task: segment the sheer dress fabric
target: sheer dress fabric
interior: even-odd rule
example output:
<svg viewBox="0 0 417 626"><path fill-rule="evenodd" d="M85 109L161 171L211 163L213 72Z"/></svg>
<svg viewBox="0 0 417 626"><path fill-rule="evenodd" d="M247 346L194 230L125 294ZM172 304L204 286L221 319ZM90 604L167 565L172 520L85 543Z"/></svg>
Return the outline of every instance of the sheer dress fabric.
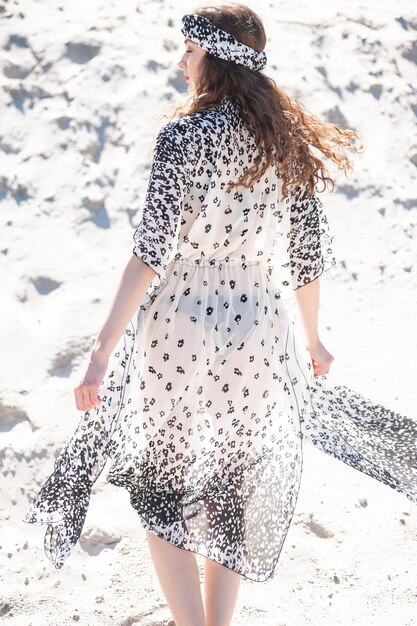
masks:
<svg viewBox="0 0 417 626"><path fill-rule="evenodd" d="M241 187L227 191L227 181L237 179L253 162L257 147L234 104L225 97L217 107L166 123L158 133L147 191L134 238L133 253L157 272L144 299L120 339L99 390L101 404L81 416L78 427L57 458L54 467L25 516L25 522L46 524L45 552L56 568L61 568L81 534L93 485L108 463L107 482L126 488L142 526L175 545L208 557L254 581L262 581L272 576L294 513L302 471L302 446L305 441L417 501L417 422L379 405L343 385L331 385L325 376L314 377L310 357L287 312L286 299L335 264L328 222L320 199L300 188L285 200L281 198L281 178L273 166L249 189Z"/></svg>

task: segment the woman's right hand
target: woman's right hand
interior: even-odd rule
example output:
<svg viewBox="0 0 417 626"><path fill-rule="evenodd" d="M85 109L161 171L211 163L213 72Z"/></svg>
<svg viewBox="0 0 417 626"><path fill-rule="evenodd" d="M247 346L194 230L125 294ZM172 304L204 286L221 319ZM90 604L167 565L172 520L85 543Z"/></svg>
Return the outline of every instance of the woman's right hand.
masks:
<svg viewBox="0 0 417 626"><path fill-rule="evenodd" d="M90 410L101 403L101 399L98 395L98 391L99 387L102 382L107 370L108 364L108 357L101 357L93 353L90 356L90 360L87 369L79 384L74 390L75 401L77 410L84 411Z"/></svg>
<svg viewBox="0 0 417 626"><path fill-rule="evenodd" d="M334 360L334 358L323 345L320 340L318 340L312 344L307 346L309 352L311 357L314 371L314 376L317 376L325 374L329 372L331 364Z"/></svg>

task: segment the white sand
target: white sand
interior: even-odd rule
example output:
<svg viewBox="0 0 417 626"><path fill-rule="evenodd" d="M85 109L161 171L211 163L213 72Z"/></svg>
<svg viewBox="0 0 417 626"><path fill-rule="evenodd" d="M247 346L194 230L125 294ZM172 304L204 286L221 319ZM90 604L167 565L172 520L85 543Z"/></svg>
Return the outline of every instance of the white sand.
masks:
<svg viewBox="0 0 417 626"><path fill-rule="evenodd" d="M79 418L72 396L95 336L107 312L122 269L131 252L133 227L147 184L151 140L161 124L162 109L186 86L176 65L183 50L179 19L198 4L166 1L129 2L30 0L0 4L1 89L0 150L2 337L0 428L1 465L0 610L4 623L22 626L168 624L169 613L154 575L143 531L123 489L97 482L84 530L84 538L58 573L43 554L44 527L29 526L21 521L29 501L52 470L53 459L75 428ZM416 144L417 16L408 0L394 2L287 2L251 2L267 26L268 73L314 112L361 132L367 151L355 159L356 167L350 181L335 171L338 192L321 194L334 235L338 268L323 276L320 321L323 341L335 357L332 377L388 407L416 418L415 395L417 335ZM293 523L274 578L266 583L243 582L234 626L380 625L412 626L417 611L417 507L403 496L306 445L302 486Z"/></svg>

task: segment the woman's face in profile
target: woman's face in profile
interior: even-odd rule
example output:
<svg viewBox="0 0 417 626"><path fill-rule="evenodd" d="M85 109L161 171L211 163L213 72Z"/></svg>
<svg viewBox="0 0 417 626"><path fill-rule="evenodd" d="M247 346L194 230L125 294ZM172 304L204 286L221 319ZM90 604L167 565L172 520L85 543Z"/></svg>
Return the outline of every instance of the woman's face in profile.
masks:
<svg viewBox="0 0 417 626"><path fill-rule="evenodd" d="M188 39L184 39L185 50L180 60L177 64L183 72L185 79L188 84L193 83L198 73L198 67L201 60L207 52L196 44Z"/></svg>

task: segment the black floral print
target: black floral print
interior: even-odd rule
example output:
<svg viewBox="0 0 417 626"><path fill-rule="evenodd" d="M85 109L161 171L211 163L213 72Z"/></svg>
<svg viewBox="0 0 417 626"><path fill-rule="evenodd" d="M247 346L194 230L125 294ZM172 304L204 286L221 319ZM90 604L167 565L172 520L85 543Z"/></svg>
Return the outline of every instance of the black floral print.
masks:
<svg viewBox="0 0 417 626"><path fill-rule="evenodd" d="M108 482L127 489L142 526L175 545L206 556L257 582L272 577L295 510L302 470L302 445L307 440L335 457L417 501L417 422L374 403L345 386L329 384L326 376L314 377L310 357L296 336L284 302L287 294L314 280L334 264L329 227L321 202L301 187L283 201L280 175L272 166L252 188L227 191L227 182L251 165L255 151L254 140L231 101L226 98L214 108L167 123L158 134L151 173L140 221L134 235L134 253L157 272L142 302L119 341L99 390L102 403L81 417L77 429L56 460L54 469L25 515L25 522L46 524L45 553L59 569L81 534L93 485L109 461Z"/></svg>

